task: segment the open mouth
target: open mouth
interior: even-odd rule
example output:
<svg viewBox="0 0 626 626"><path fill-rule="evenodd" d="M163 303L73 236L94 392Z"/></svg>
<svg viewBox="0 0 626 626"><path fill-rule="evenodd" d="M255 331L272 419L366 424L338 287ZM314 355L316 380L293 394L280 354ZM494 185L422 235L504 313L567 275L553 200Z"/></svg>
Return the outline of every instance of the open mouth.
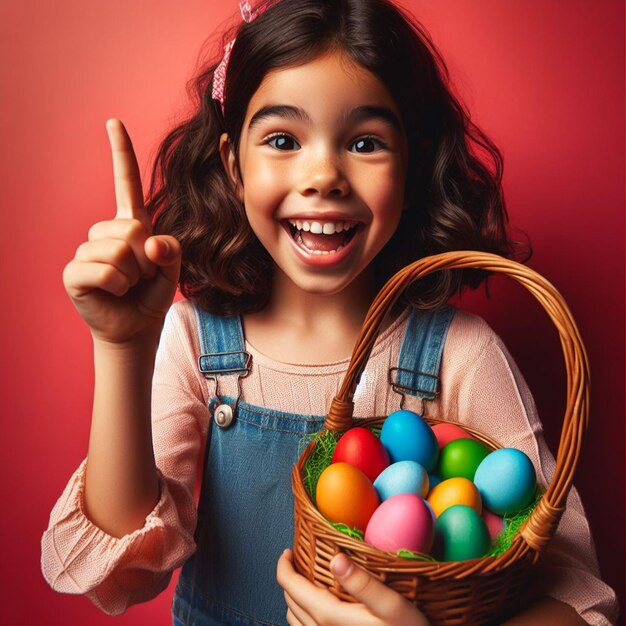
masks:
<svg viewBox="0 0 626 626"><path fill-rule="evenodd" d="M309 220L285 220L283 224L297 245L303 250L310 254L317 255L329 255L336 254L342 250L351 242L361 225L357 222L331 221L320 222Z"/></svg>

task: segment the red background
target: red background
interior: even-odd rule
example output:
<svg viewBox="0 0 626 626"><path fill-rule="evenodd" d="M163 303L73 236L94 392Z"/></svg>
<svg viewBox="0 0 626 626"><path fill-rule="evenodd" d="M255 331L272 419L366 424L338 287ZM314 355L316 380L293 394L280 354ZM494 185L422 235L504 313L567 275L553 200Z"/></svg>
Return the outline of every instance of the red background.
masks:
<svg viewBox="0 0 626 626"><path fill-rule="evenodd" d="M144 176L163 131L179 118L187 105L185 83L192 75L200 48L207 35L236 12L236 2L151 0L61 1L51 3L24 0L0 3L1 160L0 165L1 247L0 280L5 295L0 328L3 353L1 425L2 545L0 624L105 624L110 620L84 599L52 593L41 576L39 542L53 504L86 451L93 380L90 337L64 293L60 274L93 222L115 215L110 159L103 122L109 117L121 117L130 129ZM564 295L576 318L589 352L593 377L590 427L576 477L595 535L603 575L623 596L624 558L624 4L618 0L527 0L509 3L499 0L415 0L405 3L428 28L449 63L453 81L478 122L495 140L505 154L505 191L512 223L529 234L536 251L530 265L550 279ZM564 372L558 339L546 315L525 291L503 279L495 279L490 302L478 294L465 299L468 307L482 312L504 338L529 381L551 440L558 436L564 397ZM168 624L172 585L158 600L129 610L116 624Z"/></svg>

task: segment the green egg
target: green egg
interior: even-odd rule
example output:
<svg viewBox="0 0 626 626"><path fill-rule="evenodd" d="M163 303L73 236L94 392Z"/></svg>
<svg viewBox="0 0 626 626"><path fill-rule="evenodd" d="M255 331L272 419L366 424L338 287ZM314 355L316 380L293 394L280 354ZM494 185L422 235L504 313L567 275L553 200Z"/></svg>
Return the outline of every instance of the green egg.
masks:
<svg viewBox="0 0 626 626"><path fill-rule="evenodd" d="M489 532L483 518L472 508L465 505L454 505L445 510L436 521L434 529L435 539L432 553L439 561L460 561L482 557L489 551L491 544Z"/></svg>
<svg viewBox="0 0 626 626"><path fill-rule="evenodd" d="M456 477L464 477L472 482L477 469L481 462L491 452L486 446L473 439L457 439L447 444L442 450L440 455L439 470L440 475L443 480Z"/></svg>

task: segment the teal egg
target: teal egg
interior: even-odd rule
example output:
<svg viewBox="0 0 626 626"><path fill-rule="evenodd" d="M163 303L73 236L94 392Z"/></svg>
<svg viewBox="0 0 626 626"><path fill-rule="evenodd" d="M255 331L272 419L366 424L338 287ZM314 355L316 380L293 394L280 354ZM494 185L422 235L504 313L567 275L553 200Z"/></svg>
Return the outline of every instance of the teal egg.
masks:
<svg viewBox="0 0 626 626"><path fill-rule="evenodd" d="M481 495L485 507L492 512L501 515L515 513L521 510L531 502L536 488L536 475L534 467L528 456L521 451L513 448L502 448L491 453L481 462L474 476L474 482Z"/></svg>
<svg viewBox="0 0 626 626"><path fill-rule="evenodd" d="M445 445L440 454L439 469L442 480L457 477L463 477L473 481L476 470L485 457L491 452L486 446L475 440L466 438L464 439L457 439Z"/></svg>
<svg viewBox="0 0 626 626"><path fill-rule="evenodd" d="M480 514L470 507L465 505L455 505L446 509L438 518L435 524L435 536L433 554L440 561L460 561L482 557L488 552L491 546L491 541L488 529Z"/></svg>

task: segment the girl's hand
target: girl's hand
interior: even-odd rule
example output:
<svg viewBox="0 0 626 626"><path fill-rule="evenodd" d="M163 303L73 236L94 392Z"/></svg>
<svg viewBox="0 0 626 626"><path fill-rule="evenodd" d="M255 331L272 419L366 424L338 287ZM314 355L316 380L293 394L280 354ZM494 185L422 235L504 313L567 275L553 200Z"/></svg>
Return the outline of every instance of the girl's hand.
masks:
<svg viewBox="0 0 626 626"><path fill-rule="evenodd" d="M73 260L64 268L63 279L65 288L80 314L90 327L95 340L119 344L147 337L157 340L163 320L173 300L180 272L181 249L177 240L170 236L153 236L150 219L143 205L143 194L138 165L130 138L120 120L108 120L107 129L112 153L117 210L115 219L98 223L91 227L87 241L79 246Z"/></svg>
<svg viewBox="0 0 626 626"><path fill-rule="evenodd" d="M331 571L344 589L360 602L354 603L341 601L328 590L317 586L296 572L293 566L293 552L287 549L280 557L277 567L277 580L285 592L285 598L288 606L287 621L292 626L429 626L429 622L419 610L402 596L373 577L364 570L353 563L345 554L339 553L331 560Z"/></svg>

